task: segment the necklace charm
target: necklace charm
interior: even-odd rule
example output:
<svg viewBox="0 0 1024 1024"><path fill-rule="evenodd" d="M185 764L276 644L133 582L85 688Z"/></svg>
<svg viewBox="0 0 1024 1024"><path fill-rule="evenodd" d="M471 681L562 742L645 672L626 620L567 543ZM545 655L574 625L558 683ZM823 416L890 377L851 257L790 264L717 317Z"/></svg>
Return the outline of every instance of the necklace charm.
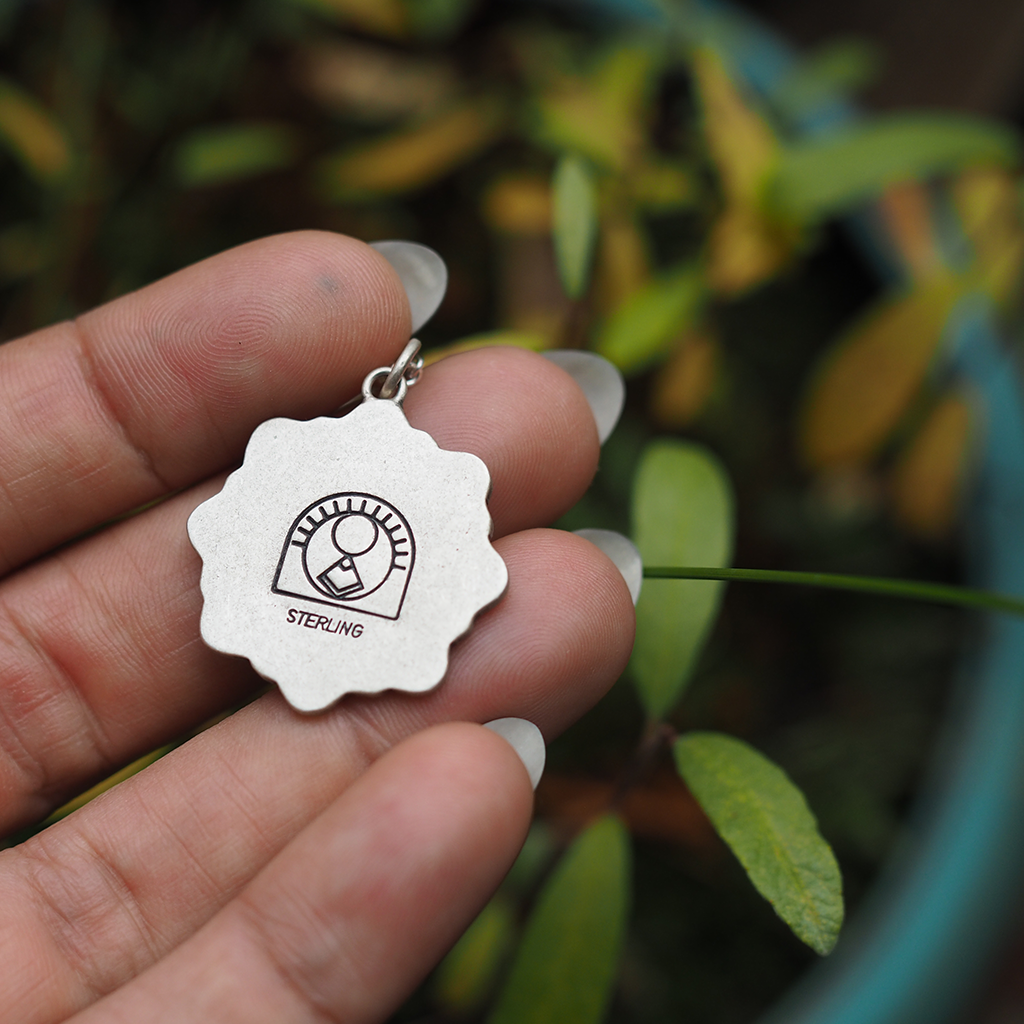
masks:
<svg viewBox="0 0 1024 1024"><path fill-rule="evenodd" d="M388 689L416 692L432 689L446 674L450 644L469 630L475 615L500 599L507 585L507 567L490 543L491 521L486 505L491 483L486 465L474 454L441 450L430 435L409 425L400 404L419 372L418 341L413 339L394 366L372 371L363 382L361 403L345 416L299 421L279 417L261 424L250 437L242 467L229 475L221 492L196 508L188 520L189 538L203 560L201 633L206 643L220 652L247 657L259 675L276 682L291 705L304 713L322 710L349 692L373 693Z"/></svg>

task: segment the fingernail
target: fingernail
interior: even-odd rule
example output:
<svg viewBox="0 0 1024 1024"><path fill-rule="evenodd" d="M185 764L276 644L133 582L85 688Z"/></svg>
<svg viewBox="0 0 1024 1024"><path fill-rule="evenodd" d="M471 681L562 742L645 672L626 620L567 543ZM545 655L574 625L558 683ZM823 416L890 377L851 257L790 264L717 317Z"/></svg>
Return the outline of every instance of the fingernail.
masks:
<svg viewBox="0 0 1024 1024"><path fill-rule="evenodd" d="M370 243L392 266L400 277L408 298L412 320L413 335L433 316L444 297L448 280L447 268L441 256L431 248L414 242L395 240L384 240Z"/></svg>
<svg viewBox="0 0 1024 1024"><path fill-rule="evenodd" d="M511 745L525 766L533 788L536 789L543 772L546 758L546 749L543 737L538 727L524 718L508 717L485 722L484 726L501 736Z"/></svg>
<svg viewBox="0 0 1024 1024"><path fill-rule="evenodd" d="M605 553L618 568L626 583L635 607L641 590L643 575L643 564L641 555L635 545L626 537L615 531L592 528L584 528L573 532L591 542Z"/></svg>
<svg viewBox="0 0 1024 1024"><path fill-rule="evenodd" d="M582 350L563 349L546 351L541 354L570 374L583 391L592 410L597 426L599 440L602 444L612 432L621 414L625 396L625 384L621 373L612 363L597 354Z"/></svg>

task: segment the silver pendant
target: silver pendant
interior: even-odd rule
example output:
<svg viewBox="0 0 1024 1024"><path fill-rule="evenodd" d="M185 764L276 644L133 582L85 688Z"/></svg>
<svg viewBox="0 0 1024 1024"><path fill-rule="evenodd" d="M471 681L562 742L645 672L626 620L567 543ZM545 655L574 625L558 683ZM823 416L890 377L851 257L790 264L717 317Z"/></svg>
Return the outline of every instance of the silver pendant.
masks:
<svg viewBox="0 0 1024 1024"><path fill-rule="evenodd" d="M449 645L468 630L476 614L499 600L507 585L507 569L490 542L492 524L486 505L491 483L486 465L473 454L441 450L429 434L411 427L401 409L419 345L414 338L395 365L372 371L363 383L362 403L342 418L324 417L304 422L279 417L261 424L251 436L242 466L228 477L221 492L196 508L187 522L190 541L203 559L201 632L206 644L219 651L248 658L259 675L276 682L291 705L304 713L322 710L349 692L373 693L388 689L416 692L432 688L446 675Z"/></svg>

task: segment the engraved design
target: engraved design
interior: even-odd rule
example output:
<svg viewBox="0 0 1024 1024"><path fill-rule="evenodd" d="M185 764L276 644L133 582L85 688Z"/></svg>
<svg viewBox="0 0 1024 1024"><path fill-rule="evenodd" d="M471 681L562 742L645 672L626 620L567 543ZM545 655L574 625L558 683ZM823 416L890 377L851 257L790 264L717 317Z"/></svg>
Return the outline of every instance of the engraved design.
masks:
<svg viewBox="0 0 1024 1024"><path fill-rule="evenodd" d="M243 464L228 476L221 490L191 512L188 533L203 562L201 635L214 650L247 657L259 674L278 683L289 704L306 713L326 708L348 692L373 693L391 689L420 693L438 684L447 670L450 645L469 629L475 616L500 598L508 582L507 568L489 540L491 524L486 502L491 481L485 464L473 454L441 449L430 435L409 425L401 409L391 400L369 399L342 418L324 417L306 421L276 418L259 425L250 438Z"/></svg>
<svg viewBox="0 0 1024 1024"><path fill-rule="evenodd" d="M298 515L288 531L274 577L272 588L275 592L391 619L398 619L407 590L415 559L415 542L408 521L392 504L372 494L357 492L344 492L328 495L310 504Z"/></svg>

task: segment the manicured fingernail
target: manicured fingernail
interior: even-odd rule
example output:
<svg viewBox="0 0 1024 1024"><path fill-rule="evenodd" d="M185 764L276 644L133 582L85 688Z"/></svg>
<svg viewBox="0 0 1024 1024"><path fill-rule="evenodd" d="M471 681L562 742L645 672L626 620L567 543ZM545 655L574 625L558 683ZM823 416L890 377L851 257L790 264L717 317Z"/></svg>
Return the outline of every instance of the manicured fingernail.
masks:
<svg viewBox="0 0 1024 1024"><path fill-rule="evenodd" d="M412 320L412 334L416 333L435 313L445 295L448 279L448 273L443 258L431 248L414 242L395 240L386 240L369 243L389 262L399 275L408 297Z"/></svg>
<svg viewBox="0 0 1024 1024"><path fill-rule="evenodd" d="M513 748L525 766L534 789L536 789L544 769L546 754L544 739L538 727L524 718L508 717L484 723L484 727L493 731L504 738Z"/></svg>
<svg viewBox="0 0 1024 1024"><path fill-rule="evenodd" d="M583 391L592 410L597 426L599 440L603 444L617 423L622 411L625 395L625 385L622 375L612 363L597 354L582 350L548 350L541 354L571 375Z"/></svg>
<svg viewBox="0 0 1024 1024"><path fill-rule="evenodd" d="M615 531L592 528L585 528L573 531L602 550L614 563L624 578L635 606L641 591L643 572L642 558L636 546L626 537Z"/></svg>

